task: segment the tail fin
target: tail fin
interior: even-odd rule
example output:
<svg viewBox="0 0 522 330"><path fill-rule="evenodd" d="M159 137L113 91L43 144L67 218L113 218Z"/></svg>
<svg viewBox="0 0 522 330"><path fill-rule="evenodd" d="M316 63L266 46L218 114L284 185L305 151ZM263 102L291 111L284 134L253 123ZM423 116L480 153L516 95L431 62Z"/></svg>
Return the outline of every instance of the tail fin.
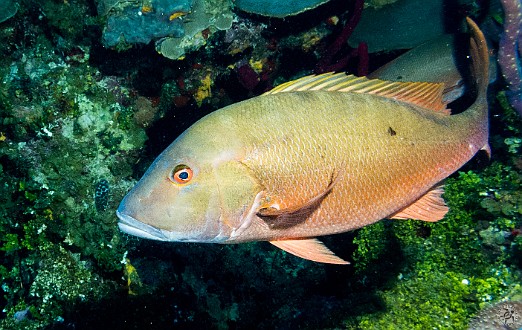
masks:
<svg viewBox="0 0 522 330"><path fill-rule="evenodd" d="M474 21L467 16L466 20L469 27L471 36L470 45L470 51L472 63L472 74L475 80L477 92L477 102L483 102L487 97L487 88L489 80L489 59L487 43L482 32Z"/></svg>
<svg viewBox="0 0 522 330"><path fill-rule="evenodd" d="M470 45L470 52L472 63L472 75L475 81L475 87L477 92L477 96L475 102L468 110L464 112L464 116L470 116L475 118L475 128L478 131L474 134L480 143L485 143L481 149L486 151L489 157L491 152L487 141L489 133L487 95L487 89L489 81L489 58L487 44L484 36L482 32L473 20L466 18L470 31L471 36Z"/></svg>

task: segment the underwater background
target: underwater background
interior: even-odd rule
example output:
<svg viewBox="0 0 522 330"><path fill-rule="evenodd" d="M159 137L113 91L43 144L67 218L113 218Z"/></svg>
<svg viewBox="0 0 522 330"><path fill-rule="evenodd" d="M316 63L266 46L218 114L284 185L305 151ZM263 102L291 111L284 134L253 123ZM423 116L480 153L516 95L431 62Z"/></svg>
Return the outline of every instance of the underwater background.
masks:
<svg viewBox="0 0 522 330"><path fill-rule="evenodd" d="M0 250L1 304L0 329L516 329L522 328L522 122L520 0L325 0L319 1L217 0L0 0ZM323 238L337 255L351 262L348 266L318 264L289 255L265 242L231 245L156 242L134 238L119 232L115 210L123 197L142 175L157 155L196 120L223 106L256 96L286 81L314 73L340 70L364 76L408 50L443 34L462 31L465 16L470 16L482 27L491 48L492 77L489 92L491 160L481 153L447 180L444 197L451 210L443 220L433 223L411 220L384 220L356 231Z"/></svg>

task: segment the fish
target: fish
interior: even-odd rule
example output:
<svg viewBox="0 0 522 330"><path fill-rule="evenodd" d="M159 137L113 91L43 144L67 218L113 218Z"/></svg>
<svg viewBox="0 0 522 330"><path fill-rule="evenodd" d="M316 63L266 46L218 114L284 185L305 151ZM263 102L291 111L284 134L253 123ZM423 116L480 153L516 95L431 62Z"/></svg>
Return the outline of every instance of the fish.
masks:
<svg viewBox="0 0 522 330"><path fill-rule="evenodd" d="M367 78L377 78L382 80L395 81L408 81L444 83L443 101L449 103L464 95L465 91L464 79L461 73L466 68L460 69L459 65L462 59L457 57L456 45L466 45L467 35L446 34L424 43L410 50L369 74ZM430 65L425 65L428 61Z"/></svg>
<svg viewBox="0 0 522 330"><path fill-rule="evenodd" d="M307 76L278 86L262 95L216 110L199 120L180 135L159 155L139 181L123 199L116 211L120 230L128 234L147 239L175 242L219 243L225 244L266 241L287 252L311 261L334 264L349 264L322 243L317 237L350 231L372 224L382 219L415 219L431 222L442 220L449 209L443 199L443 180L456 171L480 150L488 150L488 49L482 32L472 20L468 19L470 34L470 64L476 98L466 111L452 115L443 100L444 83L392 82L338 73Z"/></svg>

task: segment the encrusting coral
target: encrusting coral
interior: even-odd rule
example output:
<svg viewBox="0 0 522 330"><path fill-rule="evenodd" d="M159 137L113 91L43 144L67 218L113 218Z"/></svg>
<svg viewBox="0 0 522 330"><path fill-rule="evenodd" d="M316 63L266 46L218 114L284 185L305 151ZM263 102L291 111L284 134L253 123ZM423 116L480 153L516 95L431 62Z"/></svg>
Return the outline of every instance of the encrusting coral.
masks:
<svg viewBox="0 0 522 330"><path fill-rule="evenodd" d="M499 43L498 62L505 80L508 86L508 90L506 94L511 104L518 112L522 117L522 6L520 0L501 0L504 13L504 21L503 32Z"/></svg>

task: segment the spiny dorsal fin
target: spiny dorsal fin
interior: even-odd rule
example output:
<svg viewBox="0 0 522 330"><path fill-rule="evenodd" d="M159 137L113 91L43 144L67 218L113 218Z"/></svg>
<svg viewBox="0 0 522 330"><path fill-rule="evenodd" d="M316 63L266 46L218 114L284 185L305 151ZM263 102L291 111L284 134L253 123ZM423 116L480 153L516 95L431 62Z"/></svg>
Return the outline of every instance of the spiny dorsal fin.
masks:
<svg viewBox="0 0 522 330"><path fill-rule="evenodd" d="M347 92L365 94L370 94L385 97L412 104L446 114L450 115L450 110L446 108L446 104L442 97L444 89L444 84L440 83L416 82L392 82L375 79L369 79L365 77L357 77L353 75L347 75L343 73L324 73L326 74L306 76L302 78L282 84L262 95L267 95L285 92L312 91Z"/></svg>
<svg viewBox="0 0 522 330"><path fill-rule="evenodd" d="M432 222L440 221L448 211L448 209L442 197L444 191L442 185L434 187L412 204L398 212L390 216L391 219L414 219Z"/></svg>
<svg viewBox="0 0 522 330"><path fill-rule="evenodd" d="M310 239L281 240L274 241L270 241L270 243L283 250L289 253L305 259L317 262L333 264L348 264L350 263L338 257L320 241L314 238Z"/></svg>

